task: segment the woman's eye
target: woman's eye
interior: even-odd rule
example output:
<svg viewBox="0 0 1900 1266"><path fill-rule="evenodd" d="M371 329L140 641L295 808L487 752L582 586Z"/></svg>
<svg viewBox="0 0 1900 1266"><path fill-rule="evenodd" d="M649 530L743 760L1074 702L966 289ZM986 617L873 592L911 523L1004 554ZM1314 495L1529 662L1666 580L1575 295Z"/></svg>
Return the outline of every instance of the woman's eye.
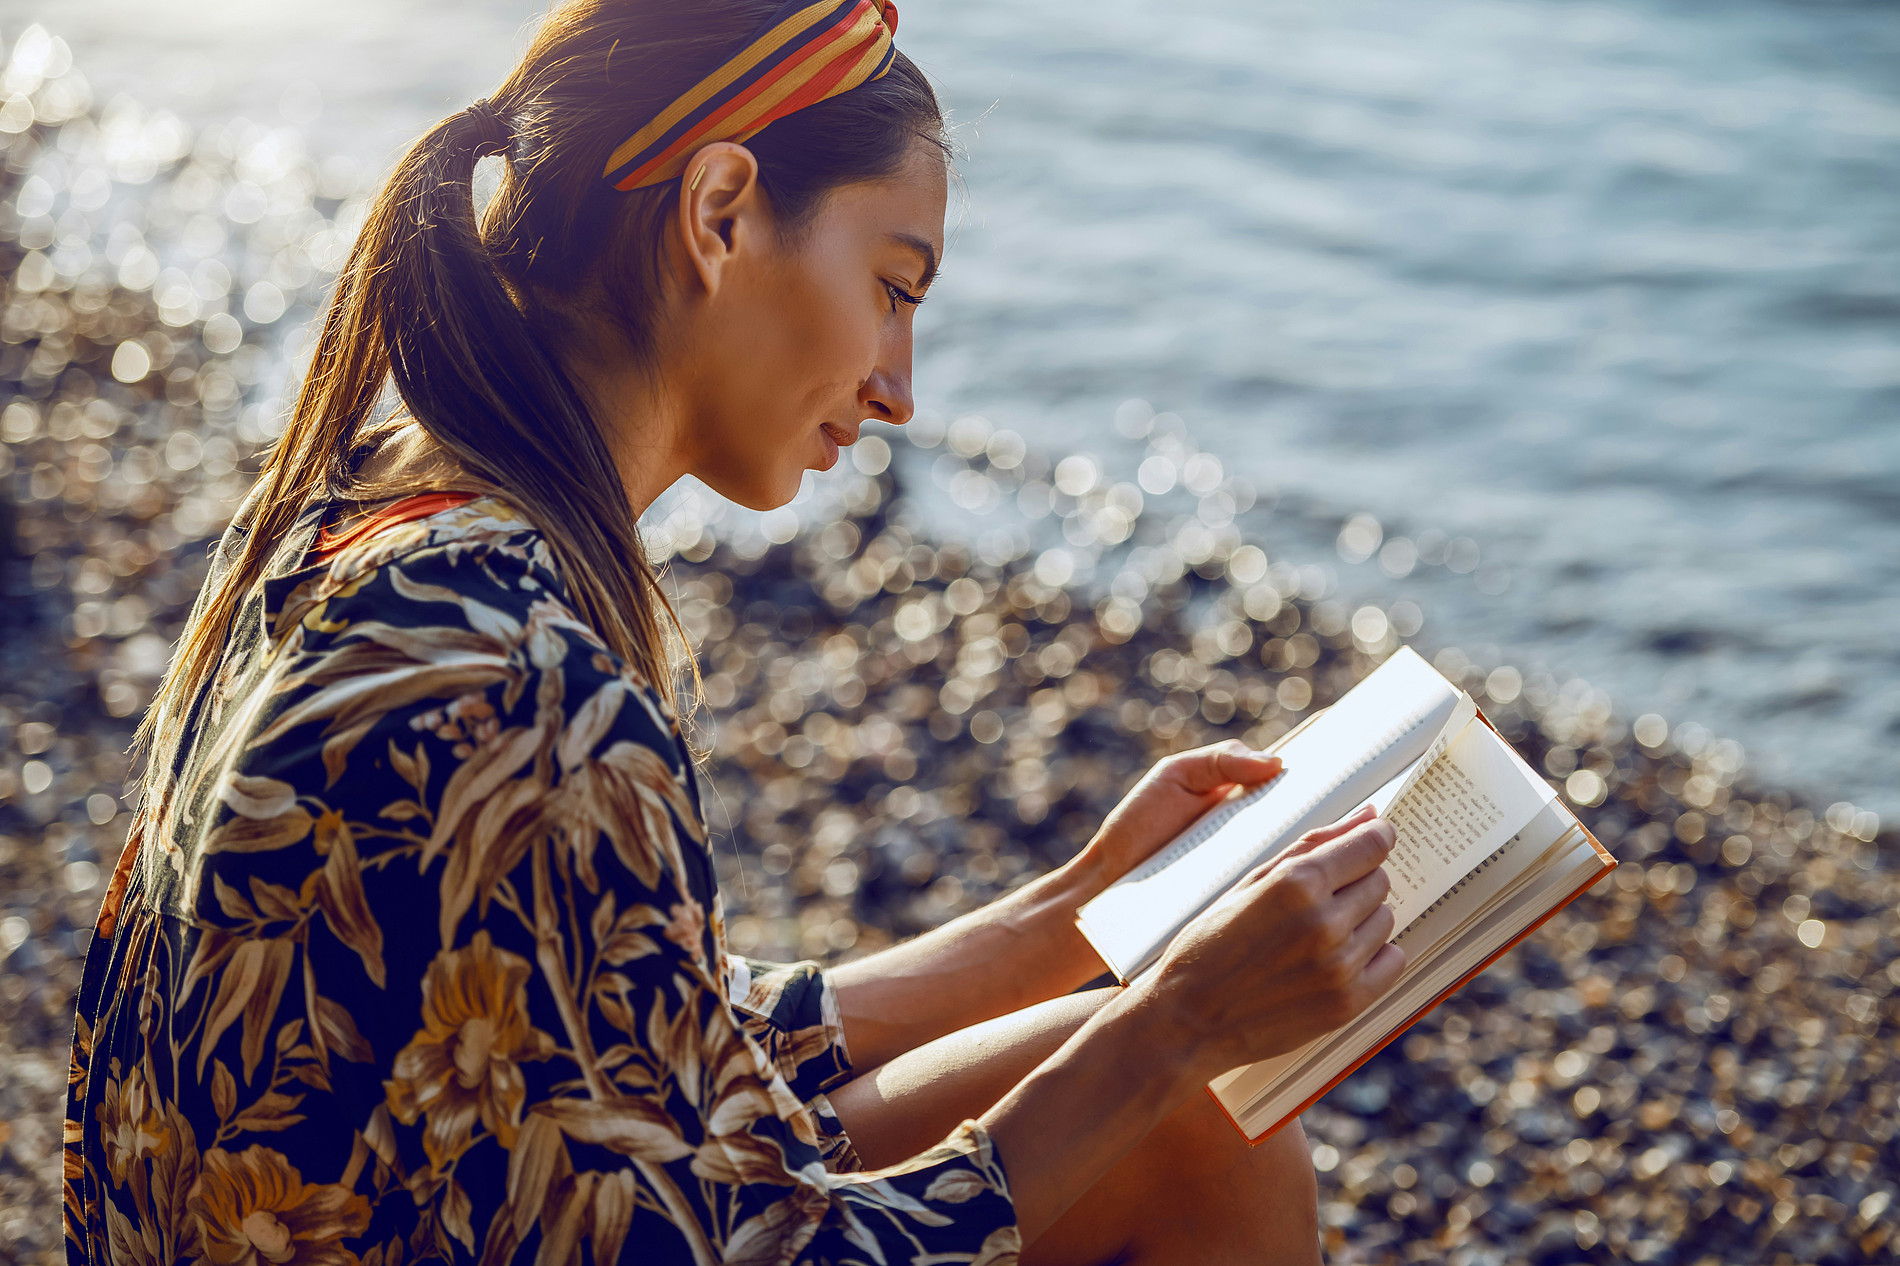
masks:
<svg viewBox="0 0 1900 1266"><path fill-rule="evenodd" d="M891 311L894 313L900 303L914 307L921 304L926 296L912 294L896 284L887 281L883 283L891 303Z"/></svg>

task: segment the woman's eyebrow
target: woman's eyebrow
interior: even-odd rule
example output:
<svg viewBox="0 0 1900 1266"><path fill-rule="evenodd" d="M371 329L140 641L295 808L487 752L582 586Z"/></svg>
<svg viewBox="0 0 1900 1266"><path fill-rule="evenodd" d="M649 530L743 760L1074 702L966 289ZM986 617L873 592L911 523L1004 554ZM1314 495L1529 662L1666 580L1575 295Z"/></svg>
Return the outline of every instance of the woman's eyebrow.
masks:
<svg viewBox="0 0 1900 1266"><path fill-rule="evenodd" d="M917 287L920 291L928 289L938 272L938 258L934 246L924 238L913 234L901 232L894 232L889 235L890 240L915 250L924 263L924 269Z"/></svg>

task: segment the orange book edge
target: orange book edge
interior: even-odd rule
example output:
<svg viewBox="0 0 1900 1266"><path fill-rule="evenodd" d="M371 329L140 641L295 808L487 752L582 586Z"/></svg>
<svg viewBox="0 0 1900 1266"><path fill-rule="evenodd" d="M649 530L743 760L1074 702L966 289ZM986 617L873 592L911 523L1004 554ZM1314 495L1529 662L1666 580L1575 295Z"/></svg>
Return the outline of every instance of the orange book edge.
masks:
<svg viewBox="0 0 1900 1266"><path fill-rule="evenodd" d="M1556 914L1580 897L1616 868L1617 861L1579 820L1578 827L1596 851L1604 865L1566 897L1412 1015L1279 1121L1257 1136L1251 1136L1210 1087L1205 1090L1221 1112L1251 1145L1257 1146L1294 1120L1382 1050L1400 1037L1427 1014L1487 969Z"/></svg>

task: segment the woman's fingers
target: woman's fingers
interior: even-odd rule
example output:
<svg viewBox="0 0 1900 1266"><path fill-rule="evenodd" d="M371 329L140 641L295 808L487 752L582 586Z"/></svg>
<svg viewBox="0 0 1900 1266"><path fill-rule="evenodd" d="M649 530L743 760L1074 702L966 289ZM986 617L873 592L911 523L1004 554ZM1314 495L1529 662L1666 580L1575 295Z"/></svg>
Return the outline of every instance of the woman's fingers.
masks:
<svg viewBox="0 0 1900 1266"><path fill-rule="evenodd" d="M1396 929L1396 916L1392 907L1380 900L1364 911L1355 927L1348 942L1349 949L1354 950L1357 961L1369 962L1380 946L1389 942Z"/></svg>
<svg viewBox="0 0 1900 1266"><path fill-rule="evenodd" d="M1390 853L1396 838L1394 829L1388 821L1374 817L1369 818L1313 851L1312 856L1321 861L1336 893L1364 877L1377 871Z"/></svg>
<svg viewBox="0 0 1900 1266"><path fill-rule="evenodd" d="M1363 978L1375 999L1395 985L1406 968L1406 952L1391 943L1385 943L1366 965Z"/></svg>
<svg viewBox="0 0 1900 1266"><path fill-rule="evenodd" d="M1378 868L1389 854L1395 838L1393 829L1387 821L1371 817L1369 811L1363 816L1355 815L1342 832L1316 842L1304 840L1268 865L1274 869L1285 865L1315 871L1322 889L1327 894L1336 893Z"/></svg>
<svg viewBox="0 0 1900 1266"><path fill-rule="evenodd" d="M1385 943L1377 950L1361 975L1362 984L1367 991L1368 1002L1384 995L1395 986L1404 970L1407 960L1406 952L1397 944Z"/></svg>
<svg viewBox="0 0 1900 1266"><path fill-rule="evenodd" d="M1283 769L1283 761L1276 755L1265 755L1249 750L1234 752L1220 752L1216 758L1216 776L1228 783L1242 785L1255 785L1269 781L1279 775Z"/></svg>
<svg viewBox="0 0 1900 1266"><path fill-rule="evenodd" d="M1364 991L1359 1004L1359 1010L1385 992L1396 982L1405 962L1404 952L1397 946L1387 943L1395 930L1395 917L1390 906L1380 903L1355 928L1344 950L1347 963L1362 964L1357 973L1358 987Z"/></svg>
<svg viewBox="0 0 1900 1266"><path fill-rule="evenodd" d="M1390 877L1380 864L1335 892L1342 918L1347 921L1346 926L1356 927L1382 907L1391 890Z"/></svg>
<svg viewBox="0 0 1900 1266"><path fill-rule="evenodd" d="M1192 794L1204 795L1232 785L1257 785L1276 777L1282 770L1280 758L1255 752L1239 740L1228 741L1184 753L1169 759L1167 775L1178 785Z"/></svg>
<svg viewBox="0 0 1900 1266"><path fill-rule="evenodd" d="M1312 852L1320 846L1373 819L1375 809L1368 803L1333 824L1315 829L1304 834L1278 856L1283 859L1298 857Z"/></svg>

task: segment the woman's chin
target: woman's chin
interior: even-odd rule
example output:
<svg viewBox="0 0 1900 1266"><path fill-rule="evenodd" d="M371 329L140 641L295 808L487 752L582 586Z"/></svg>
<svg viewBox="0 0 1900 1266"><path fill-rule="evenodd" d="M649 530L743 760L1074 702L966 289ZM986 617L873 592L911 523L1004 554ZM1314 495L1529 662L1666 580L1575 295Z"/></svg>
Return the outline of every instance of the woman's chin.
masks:
<svg viewBox="0 0 1900 1266"><path fill-rule="evenodd" d="M818 468L815 460L824 454L810 454L806 466L793 465L803 454L786 454L784 460L772 468L699 474L699 478L714 492L728 501L746 509L763 512L782 507L792 501L799 493L807 472Z"/></svg>
<svg viewBox="0 0 1900 1266"><path fill-rule="evenodd" d="M741 488L714 488L716 492L743 508L759 512L765 512L785 506L795 499L801 488L805 472L800 470L778 478Z"/></svg>

